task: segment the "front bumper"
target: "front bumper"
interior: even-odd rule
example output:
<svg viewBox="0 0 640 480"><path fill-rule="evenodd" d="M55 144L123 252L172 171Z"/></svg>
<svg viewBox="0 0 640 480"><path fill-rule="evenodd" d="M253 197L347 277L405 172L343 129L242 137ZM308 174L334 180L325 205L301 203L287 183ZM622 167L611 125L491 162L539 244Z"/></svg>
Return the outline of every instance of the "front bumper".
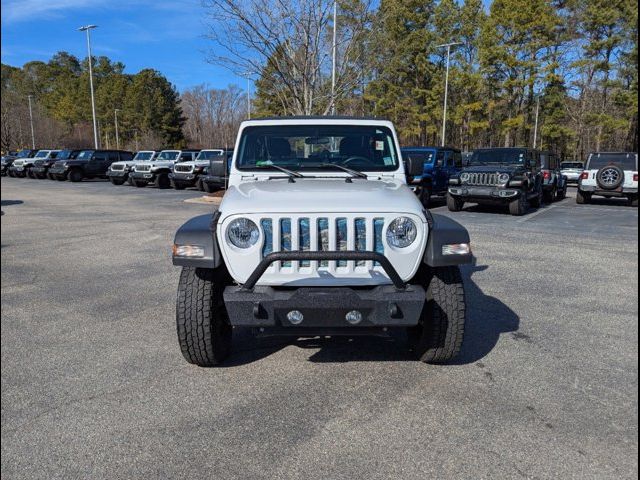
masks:
<svg viewBox="0 0 640 480"><path fill-rule="evenodd" d="M51 176L52 175L60 177L66 176L68 173L68 169L65 167L51 167L48 172Z"/></svg>
<svg viewBox="0 0 640 480"><path fill-rule="evenodd" d="M499 188L488 186L472 186L463 185L459 186L450 186L448 190L449 194L457 198L463 199L465 201L476 203L508 203L518 198L522 195L522 191L516 188L504 187L506 188Z"/></svg>
<svg viewBox="0 0 640 480"><path fill-rule="evenodd" d="M43 175L47 173L49 169L49 167L44 166L40 166L38 167L32 167L31 171L35 174Z"/></svg>
<svg viewBox="0 0 640 480"><path fill-rule="evenodd" d="M193 186L197 183L198 174L192 173L170 173L169 176L170 180L179 185L188 186Z"/></svg>
<svg viewBox="0 0 640 480"><path fill-rule="evenodd" d="M124 170L115 171L109 170L106 175L110 178L122 178L126 179L128 177L129 173L128 171Z"/></svg>
<svg viewBox="0 0 640 480"><path fill-rule="evenodd" d="M563 174L566 178L568 183L578 183L581 175L581 173L563 173Z"/></svg>
<svg viewBox="0 0 640 480"><path fill-rule="evenodd" d="M318 328L323 329L356 327L360 328L410 326L418 324L426 296L423 287L418 285L406 285L402 280L391 263L384 255L369 251L294 251L290 252L275 252L266 256L242 286L231 286L226 288L223 295L231 326L298 328ZM255 286L258 281L272 263L279 261L297 261L301 260L319 261L324 260L376 260L382 267L394 284L363 288L343 287L281 287ZM303 315L295 322L288 314L294 310ZM357 321L348 321L348 314L355 314L359 317Z"/></svg>
<svg viewBox="0 0 640 480"><path fill-rule="evenodd" d="M366 289L343 287L304 287L292 289L288 288L256 287L252 290L246 290L238 286L227 287L224 292L224 300L231 325L249 327L279 327L293 329L298 333L305 328L335 328L400 327L413 326L418 324L426 296L424 289L418 285L409 285L403 290L398 290L393 286L385 285ZM361 320L357 324L351 323L346 319L348 312L358 311L361 315ZM293 324L287 314L294 310L300 312L304 318L299 323Z"/></svg>
<svg viewBox="0 0 640 480"><path fill-rule="evenodd" d="M17 167L12 165L12 166L9 167L8 171L12 172L14 175L19 176L25 176L26 174L26 170L28 170L24 167L19 166Z"/></svg>
<svg viewBox="0 0 640 480"><path fill-rule="evenodd" d="M134 180L140 182L153 183L155 180L156 174L152 172L140 172L134 171L129 174L129 177Z"/></svg>

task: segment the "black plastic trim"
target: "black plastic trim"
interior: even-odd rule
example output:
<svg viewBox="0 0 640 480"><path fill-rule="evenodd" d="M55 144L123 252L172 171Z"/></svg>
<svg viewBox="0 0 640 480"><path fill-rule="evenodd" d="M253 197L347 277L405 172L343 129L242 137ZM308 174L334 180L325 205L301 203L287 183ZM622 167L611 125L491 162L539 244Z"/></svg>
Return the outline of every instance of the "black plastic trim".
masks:
<svg viewBox="0 0 640 480"><path fill-rule="evenodd" d="M429 267L438 267L449 266L472 263L472 253L464 255L442 255L442 247L445 245L466 243L470 245L470 237L468 232L462 225L450 218L443 215L436 214L432 214L433 222L429 233L429 237L423 260Z"/></svg>
<svg viewBox="0 0 640 480"><path fill-rule="evenodd" d="M177 266L187 266L201 268L218 268L222 263L222 258L215 234L215 230L220 213L217 210L215 213L202 215L192 218L180 227L176 233L174 240L174 245L197 245L204 248L204 256L199 258L189 257L180 257L172 256L173 264Z"/></svg>

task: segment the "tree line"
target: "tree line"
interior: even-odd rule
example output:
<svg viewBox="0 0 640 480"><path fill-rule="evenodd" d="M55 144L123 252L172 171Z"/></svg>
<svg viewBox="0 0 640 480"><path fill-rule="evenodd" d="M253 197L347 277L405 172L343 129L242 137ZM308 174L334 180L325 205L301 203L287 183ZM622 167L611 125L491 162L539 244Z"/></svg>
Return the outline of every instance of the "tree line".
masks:
<svg viewBox="0 0 640 480"><path fill-rule="evenodd" d="M116 148L116 118L117 114L119 146L128 150L191 147L203 148L232 145L239 124L246 109L240 100L243 93L238 87L214 89L201 85L188 89L181 94L159 71L144 69L135 74L124 74L125 65L100 55L93 58L92 67L94 78L96 113L101 148ZM2 64L1 79L0 139L3 151L32 146L28 96L32 99L32 115L37 146L79 148L93 147L94 142L87 59L81 60L65 52L58 52L48 62L32 61L19 68Z"/></svg>
<svg viewBox="0 0 640 480"><path fill-rule="evenodd" d="M371 115L393 119L404 144L440 144L447 50L439 45L458 42L451 50L446 143L468 150L493 146L534 146L553 150L567 157L582 158L592 150L636 150L638 133L637 0L494 0L487 9L481 0L382 0L374 6L370 0L338 0L336 80L332 89L333 0L300 0L292 3L275 0L204 0L211 26L209 38L215 43L207 60L243 74L255 76L257 90L254 102L259 115L325 114L333 110L340 114Z"/></svg>

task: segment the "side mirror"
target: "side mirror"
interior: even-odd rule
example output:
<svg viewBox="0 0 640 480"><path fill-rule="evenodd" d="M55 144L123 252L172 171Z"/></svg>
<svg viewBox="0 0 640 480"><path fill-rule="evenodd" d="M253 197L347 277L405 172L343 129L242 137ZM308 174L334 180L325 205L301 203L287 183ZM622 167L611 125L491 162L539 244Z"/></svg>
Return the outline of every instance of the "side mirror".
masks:
<svg viewBox="0 0 640 480"><path fill-rule="evenodd" d="M412 177L417 177L422 175L424 170L423 160L421 159L409 156L404 160L405 166L405 172L407 176Z"/></svg>

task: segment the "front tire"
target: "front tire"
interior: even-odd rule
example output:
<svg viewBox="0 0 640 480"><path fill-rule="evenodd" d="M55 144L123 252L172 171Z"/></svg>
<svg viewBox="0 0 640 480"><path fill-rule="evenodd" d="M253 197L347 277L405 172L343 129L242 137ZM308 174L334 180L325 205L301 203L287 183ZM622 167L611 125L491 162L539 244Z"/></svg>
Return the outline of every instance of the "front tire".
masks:
<svg viewBox="0 0 640 480"><path fill-rule="evenodd" d="M510 214L516 216L520 216L525 215L528 209L528 204L525 192L522 192L518 198L509 203L509 210Z"/></svg>
<svg viewBox="0 0 640 480"><path fill-rule="evenodd" d="M176 311L177 333L182 354L189 363L204 367L211 367L219 364L229 355L231 347L232 331L224 304L223 291L226 285L224 272L219 269L205 269L189 267L184 267L181 272L178 289Z"/></svg>
<svg viewBox="0 0 640 480"><path fill-rule="evenodd" d="M171 187L170 179L169 178L167 173L159 173L158 175L157 173L154 183L155 187L159 189L167 189Z"/></svg>
<svg viewBox="0 0 640 480"><path fill-rule="evenodd" d="M591 195L578 190L577 192L576 199L576 203L579 204L586 204L590 203L591 199Z"/></svg>
<svg viewBox="0 0 640 480"><path fill-rule="evenodd" d="M466 309L463 282L459 267L455 266L448 266L429 269L423 267L419 272L417 280L427 289L427 300L423 307L419 324L408 329L408 336L411 349L423 363L442 363L451 361L458 355L463 342L465 325Z"/></svg>
<svg viewBox="0 0 640 480"><path fill-rule="evenodd" d="M124 184L125 182L125 180L120 178L117 178L111 177L109 178L112 184L116 186L120 186Z"/></svg>
<svg viewBox="0 0 640 480"><path fill-rule="evenodd" d="M74 183L81 182L83 178L83 175L81 171L77 169L74 169L69 172L68 177L69 180Z"/></svg>
<svg viewBox="0 0 640 480"><path fill-rule="evenodd" d="M138 188L142 188L146 187L146 182L142 182L134 179L132 181L134 186Z"/></svg>
<svg viewBox="0 0 640 480"><path fill-rule="evenodd" d="M454 212L458 212L462 210L465 202L461 199L459 199L449 194L447 196L447 204L448 210Z"/></svg>
<svg viewBox="0 0 640 480"><path fill-rule="evenodd" d="M424 208L429 208L429 206L431 202L431 186L429 185L424 185L421 189L419 193L419 198Z"/></svg>

